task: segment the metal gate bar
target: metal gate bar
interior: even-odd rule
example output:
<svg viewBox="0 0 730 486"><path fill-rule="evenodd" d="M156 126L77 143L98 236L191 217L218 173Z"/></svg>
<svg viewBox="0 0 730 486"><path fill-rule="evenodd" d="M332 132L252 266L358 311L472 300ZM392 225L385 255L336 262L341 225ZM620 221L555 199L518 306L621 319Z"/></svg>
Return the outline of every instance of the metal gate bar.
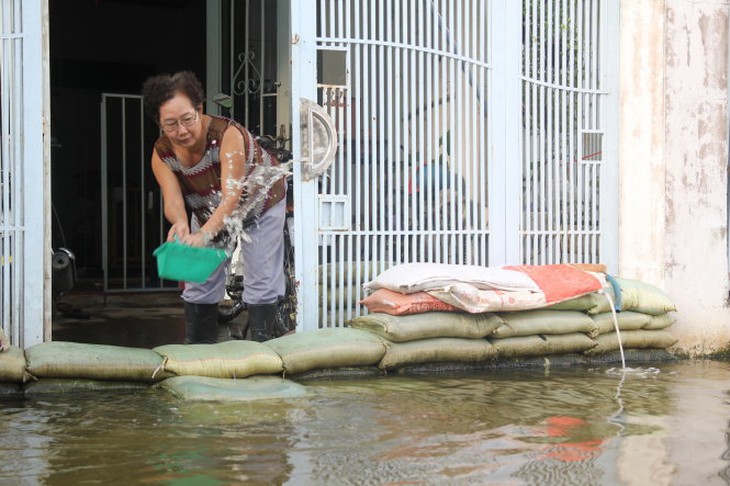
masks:
<svg viewBox="0 0 730 486"><path fill-rule="evenodd" d="M51 289L47 279L50 268L50 183L47 154L50 146L47 113L47 48L44 25L47 21L47 4L40 0L0 0L0 324L10 344L24 348L50 338Z"/></svg>
<svg viewBox="0 0 730 486"><path fill-rule="evenodd" d="M161 193L154 196L154 192L146 190L148 160L149 154L145 144L145 121L142 95L103 93L101 104L101 199L102 221L102 255L104 291L152 291L169 289L174 283L156 279L156 275L148 269L147 258L154 248L165 241ZM110 227L117 224L109 204L118 199L121 207L121 237L117 234L110 238ZM121 186L110 189L109 172L117 163L121 170ZM153 214L156 207L158 213L155 229L156 237L149 241L147 231L148 213ZM113 264L110 260L110 248L113 243L121 246L121 264ZM139 194L131 194L130 180L135 172L138 178ZM133 250L140 260L137 269L130 268L130 254ZM130 213L130 205L139 204L136 214ZM134 141L128 130L130 126L139 138ZM111 131L117 124L121 127L119 131Z"/></svg>
<svg viewBox="0 0 730 486"><path fill-rule="evenodd" d="M22 60L23 36L21 18L21 6L19 0L3 0L0 4L0 124L1 135L0 144L0 317L0 323L12 344L18 345L22 334L21 325L23 318L21 293L23 288L24 239L26 235L23 224L24 218L23 191L24 190L22 140L23 113L22 106L23 95L22 72Z"/></svg>

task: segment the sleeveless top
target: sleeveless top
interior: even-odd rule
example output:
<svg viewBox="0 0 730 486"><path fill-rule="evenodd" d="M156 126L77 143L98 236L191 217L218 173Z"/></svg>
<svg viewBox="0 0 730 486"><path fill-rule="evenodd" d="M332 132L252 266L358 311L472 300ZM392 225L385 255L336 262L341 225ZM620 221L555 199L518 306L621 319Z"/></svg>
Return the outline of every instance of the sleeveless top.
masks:
<svg viewBox="0 0 730 486"><path fill-rule="evenodd" d="M221 202L221 161L220 146L224 132L231 126L242 132L246 157L244 171L244 188L238 208L244 212L242 224L244 228L254 223L256 218L267 209L284 198L286 189L286 182L283 173L278 173L279 178L275 182L265 180L267 173L265 168L278 166L279 162L273 155L263 149L248 130L232 119L216 116L211 116L204 155L196 164L190 167L184 167L177 158L169 138L163 133L155 143L154 148L159 157L172 171L179 182L187 210L193 213L202 227ZM215 237L213 241L228 241L228 236L224 229ZM253 172L256 176L250 177Z"/></svg>

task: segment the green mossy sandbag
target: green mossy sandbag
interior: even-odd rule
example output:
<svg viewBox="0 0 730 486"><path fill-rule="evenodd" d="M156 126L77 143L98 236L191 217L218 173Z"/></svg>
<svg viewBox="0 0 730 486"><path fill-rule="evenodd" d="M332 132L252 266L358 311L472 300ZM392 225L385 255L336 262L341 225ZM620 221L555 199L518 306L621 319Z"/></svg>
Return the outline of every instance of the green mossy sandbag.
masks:
<svg viewBox="0 0 730 486"><path fill-rule="evenodd" d="M375 365L379 363L385 352L385 346L381 338L366 331L348 328L326 328L287 335L264 343L277 352L283 361L284 370L286 374L295 374L317 369L366 366Z"/></svg>
<svg viewBox="0 0 730 486"><path fill-rule="evenodd" d="M506 312L497 314L505 322L495 330L490 337L501 338L527 336L546 334L552 335L569 334L580 332L593 336L598 334L598 328L592 319L582 311L565 311L540 309L514 312Z"/></svg>
<svg viewBox="0 0 730 486"><path fill-rule="evenodd" d="M269 399L295 398L304 396L308 393L306 387L290 380L272 377L255 377L243 379L230 379L193 376L180 376L167 379L157 385L183 400L202 401L245 401Z"/></svg>
<svg viewBox="0 0 730 486"><path fill-rule="evenodd" d="M499 339L495 338L489 338L489 340L495 347L499 358L537 357L561 354L582 353L596 345L595 341L583 333L572 333L574 334L551 335L540 335L513 337Z"/></svg>
<svg viewBox="0 0 730 486"><path fill-rule="evenodd" d="M34 376L40 378L64 378L140 382L155 382L170 376L162 370L163 358L154 350L108 345L56 341L37 344L25 350L28 371Z"/></svg>
<svg viewBox="0 0 730 486"><path fill-rule="evenodd" d="M16 346L10 346L6 351L0 352L0 383L24 383L29 377L26 368L26 358L23 350Z"/></svg>
<svg viewBox="0 0 730 486"><path fill-rule="evenodd" d="M371 332L393 342L405 342L424 339L443 337L474 339L484 338L494 332L504 322L497 315L489 313L479 314L474 314L450 312L429 312L421 314L395 316L383 313L373 313L352 319L347 323L350 327Z"/></svg>
<svg viewBox="0 0 730 486"><path fill-rule="evenodd" d="M675 344L678 341L669 332L662 330L642 330L630 330L620 332L621 340L621 344L624 350L629 349L665 349ZM614 332L601 335L595 338L597 345L590 349L585 351L585 355L597 355L612 352L620 349L617 333Z"/></svg>
<svg viewBox="0 0 730 486"><path fill-rule="evenodd" d="M451 362L459 362L470 363L486 361L497 357L497 350L490 342L484 339L444 338L432 338L400 343L386 343L386 352L379 364L379 368L386 370L412 364Z"/></svg>
<svg viewBox="0 0 730 486"><path fill-rule="evenodd" d="M283 372L283 364L279 355L263 343L241 340L235 340L212 344L175 344L159 346L152 350L164 357L164 370L179 376L184 375L192 375L219 378L243 378L254 375L264 375L277 374Z"/></svg>
<svg viewBox="0 0 730 486"><path fill-rule="evenodd" d="M651 316L650 322L643 328L649 330L658 330L665 329L673 325L676 321L676 314L672 312L654 316Z"/></svg>
<svg viewBox="0 0 730 486"><path fill-rule="evenodd" d="M633 330L642 329L652 321L652 316L634 311L625 311L616 313L619 330ZM605 334L611 332L615 332L615 324L612 311L591 316L597 327L599 334Z"/></svg>
<svg viewBox="0 0 730 486"><path fill-rule="evenodd" d="M652 315L659 315L674 311L676 311L676 306L665 292L653 285L638 280L622 278L615 278L621 289L622 299L622 310L631 310Z"/></svg>

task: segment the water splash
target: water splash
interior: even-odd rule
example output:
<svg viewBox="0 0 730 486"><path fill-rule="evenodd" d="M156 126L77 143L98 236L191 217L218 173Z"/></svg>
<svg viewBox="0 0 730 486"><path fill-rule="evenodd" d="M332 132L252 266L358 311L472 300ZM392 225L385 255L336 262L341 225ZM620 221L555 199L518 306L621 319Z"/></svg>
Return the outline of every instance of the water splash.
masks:
<svg viewBox="0 0 730 486"><path fill-rule="evenodd" d="M240 240L250 242L251 238L246 229L249 225L251 218L258 214L265 204L269 191L276 183L292 174L292 161L276 166L269 166L261 165L256 167L245 176L237 180L229 180L228 187L242 189L246 196L243 202L229 215L224 218L224 228L231 236L231 245Z"/></svg>

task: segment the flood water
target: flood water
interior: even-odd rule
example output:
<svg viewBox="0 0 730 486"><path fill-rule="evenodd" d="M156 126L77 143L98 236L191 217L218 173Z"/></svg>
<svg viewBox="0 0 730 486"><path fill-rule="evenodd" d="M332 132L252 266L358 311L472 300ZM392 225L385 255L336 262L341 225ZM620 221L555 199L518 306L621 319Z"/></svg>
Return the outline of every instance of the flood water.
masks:
<svg viewBox="0 0 730 486"><path fill-rule="evenodd" d="M182 401L160 388L91 390L62 393L50 389L20 397L0 397L2 458L0 462L0 484L298 484L494 484L659 485L727 484L729 460L730 363L713 361L681 361L635 365L625 374L610 366L492 370L444 376L397 376L302 381L309 393L304 398L259 400L235 403Z"/></svg>

